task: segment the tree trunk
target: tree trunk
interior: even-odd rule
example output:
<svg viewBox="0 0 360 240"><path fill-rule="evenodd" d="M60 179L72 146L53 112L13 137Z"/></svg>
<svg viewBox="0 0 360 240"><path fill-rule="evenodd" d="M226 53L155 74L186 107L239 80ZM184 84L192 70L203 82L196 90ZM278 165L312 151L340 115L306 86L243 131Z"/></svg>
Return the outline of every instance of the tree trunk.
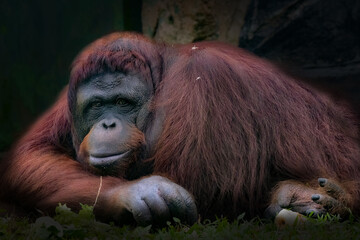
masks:
<svg viewBox="0 0 360 240"><path fill-rule="evenodd" d="M232 0L167 0L143 0L142 13L142 19L143 33L148 36L157 40L169 43L187 43L205 40L217 40L230 43L234 45L238 45L240 35L240 31L244 23L245 16L248 7L251 0L240 0L236 1Z"/></svg>

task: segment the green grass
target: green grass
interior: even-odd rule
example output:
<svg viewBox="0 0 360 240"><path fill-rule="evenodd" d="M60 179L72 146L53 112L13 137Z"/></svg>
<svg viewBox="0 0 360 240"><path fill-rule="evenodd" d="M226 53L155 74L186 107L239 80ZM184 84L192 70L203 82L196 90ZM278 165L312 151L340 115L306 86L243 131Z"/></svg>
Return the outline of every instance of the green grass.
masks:
<svg viewBox="0 0 360 240"><path fill-rule="evenodd" d="M353 217L345 221L340 221L338 217L327 215L317 219L309 219L307 225L300 227L289 226L281 230L277 228L273 222L256 218L249 221L244 219L244 215L239 216L237 220L230 222L223 217L212 222L206 221L189 226L184 225L176 218L172 223L168 222L166 227L159 229L152 229L151 226L143 227L115 226L113 223L107 224L96 221L91 207L83 205L82 210L78 213L73 212L63 204L56 208L56 215L52 218L47 216L41 217L33 221L22 218L0 218L0 239L22 239L26 240L39 239L87 239L91 240L100 239L207 239L313 239L317 240L326 239L360 239L360 222Z"/></svg>

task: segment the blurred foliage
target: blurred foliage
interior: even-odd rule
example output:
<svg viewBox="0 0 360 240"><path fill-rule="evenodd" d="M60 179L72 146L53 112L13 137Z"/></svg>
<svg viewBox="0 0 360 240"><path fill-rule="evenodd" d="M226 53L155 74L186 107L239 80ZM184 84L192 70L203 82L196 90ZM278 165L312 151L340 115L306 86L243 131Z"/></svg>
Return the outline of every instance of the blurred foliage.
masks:
<svg viewBox="0 0 360 240"><path fill-rule="evenodd" d="M94 40L110 32L125 30L141 31L141 0L111 0L101 1L81 0L73 1L59 0L55 1L39 0L28 1L18 0L0 1L0 67L0 153L8 149L10 144L23 133L30 124L53 103L63 87L67 84L71 62L81 49Z"/></svg>

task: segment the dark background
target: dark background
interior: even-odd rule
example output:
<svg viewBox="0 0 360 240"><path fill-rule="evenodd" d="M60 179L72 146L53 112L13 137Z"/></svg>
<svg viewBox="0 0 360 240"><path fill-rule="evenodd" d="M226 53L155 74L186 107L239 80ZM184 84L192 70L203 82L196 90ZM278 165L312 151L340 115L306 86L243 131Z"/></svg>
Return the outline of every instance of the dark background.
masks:
<svg viewBox="0 0 360 240"><path fill-rule="evenodd" d="M12 142L22 134L29 125L55 101L62 88L67 84L71 62L76 55L81 49L94 40L110 32L122 30L128 30L141 31L141 2L137 0L127 1L112 0L108 1L94 1L82 0L76 1L58 0L54 1L40 0L25 1L17 0L9 0L0 2L0 67L0 152L7 150Z"/></svg>
<svg viewBox="0 0 360 240"><path fill-rule="evenodd" d="M55 1L45 0L0 0L0 149L0 153L8 150L12 142L22 134L29 125L54 102L62 88L67 84L71 62L78 52L90 42L108 33L121 30L142 31L142 21L141 16L142 0L109 0L101 1L83 0L73 1L59 0ZM360 1L354 0L252 0L248 7L245 22L242 28L239 45L252 51L256 54L270 59L278 63L290 73L303 78L315 86L328 92L336 99L349 101L355 112L359 113L360 99Z"/></svg>

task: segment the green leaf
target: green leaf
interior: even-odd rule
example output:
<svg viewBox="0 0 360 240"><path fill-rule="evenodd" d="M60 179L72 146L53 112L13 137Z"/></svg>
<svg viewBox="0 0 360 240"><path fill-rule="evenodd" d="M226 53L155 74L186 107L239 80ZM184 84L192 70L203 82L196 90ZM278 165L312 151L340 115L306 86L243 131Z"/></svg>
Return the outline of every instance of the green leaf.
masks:
<svg viewBox="0 0 360 240"><path fill-rule="evenodd" d="M48 239L53 237L54 238L59 238L63 237L63 227L56 221L53 218L46 216L37 219L33 225L32 230L37 238L40 239Z"/></svg>

